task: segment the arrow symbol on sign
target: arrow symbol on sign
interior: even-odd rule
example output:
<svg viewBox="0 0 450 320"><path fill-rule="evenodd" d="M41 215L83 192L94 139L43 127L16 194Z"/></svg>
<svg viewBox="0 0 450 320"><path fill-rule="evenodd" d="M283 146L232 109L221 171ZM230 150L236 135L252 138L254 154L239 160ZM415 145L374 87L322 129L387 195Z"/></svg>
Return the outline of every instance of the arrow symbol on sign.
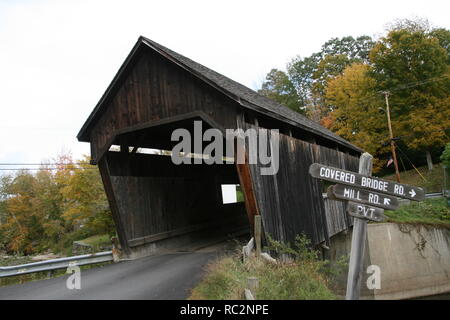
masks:
<svg viewBox="0 0 450 320"><path fill-rule="evenodd" d="M410 190L409 193L411 196L411 197L415 197L416 193L412 188L411 192Z"/></svg>

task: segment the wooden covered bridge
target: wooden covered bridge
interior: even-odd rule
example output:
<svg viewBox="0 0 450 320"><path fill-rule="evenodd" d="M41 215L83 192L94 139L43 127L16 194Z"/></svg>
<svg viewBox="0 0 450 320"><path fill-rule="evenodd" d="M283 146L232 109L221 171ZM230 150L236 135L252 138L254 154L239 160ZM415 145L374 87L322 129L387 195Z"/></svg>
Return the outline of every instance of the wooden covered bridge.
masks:
<svg viewBox="0 0 450 320"><path fill-rule="evenodd" d="M323 187L320 181L311 178L308 174L309 164L316 162L356 171L361 150L318 124L234 81L146 38L141 36L77 136L79 141L90 142L92 162L98 164L105 188L121 245L125 253L134 256L152 253L164 248L176 248L206 234L228 233L235 229L252 226L254 215L261 214L264 233L283 241L292 241L297 233L306 233L315 245L328 241L329 237L348 228L352 221L344 212L343 204L333 201L324 201L322 197ZM250 128L279 129L279 169L276 175L260 175L260 164L251 164L175 165L165 153L151 154L139 151L147 149L171 150L176 143L171 141L171 133L178 128L184 128L192 132L195 119L202 121L203 129L212 128L221 129ZM246 201L223 205L221 190L222 184L240 184Z"/></svg>

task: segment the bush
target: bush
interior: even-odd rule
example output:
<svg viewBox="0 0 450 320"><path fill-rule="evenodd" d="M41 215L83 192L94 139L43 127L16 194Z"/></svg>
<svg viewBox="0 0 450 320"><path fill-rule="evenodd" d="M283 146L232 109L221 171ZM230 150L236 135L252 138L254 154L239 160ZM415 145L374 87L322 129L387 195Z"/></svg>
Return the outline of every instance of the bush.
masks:
<svg viewBox="0 0 450 320"><path fill-rule="evenodd" d="M193 289L190 299L243 299L248 277L257 277L259 281L259 287L256 292L257 299L266 299L273 300L277 299L290 300L325 300L338 298L329 288L333 275L338 273L335 266L331 267L328 262L319 260L317 252L309 248L310 244L309 240L303 235L297 237L293 246L270 239L268 248L280 256L287 255L292 259L284 259L284 263L280 261L275 265L253 257L242 263L241 253L224 256L208 265L204 279Z"/></svg>
<svg viewBox="0 0 450 320"><path fill-rule="evenodd" d="M442 162L443 165L447 167L448 170L450 167L450 143L447 143L443 152L440 158Z"/></svg>

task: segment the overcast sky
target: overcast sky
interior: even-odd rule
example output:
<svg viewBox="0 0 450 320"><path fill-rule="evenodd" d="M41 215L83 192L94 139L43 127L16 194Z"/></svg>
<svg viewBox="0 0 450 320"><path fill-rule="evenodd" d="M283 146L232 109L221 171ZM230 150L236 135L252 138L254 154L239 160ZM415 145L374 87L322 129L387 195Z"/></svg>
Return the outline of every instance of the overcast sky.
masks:
<svg viewBox="0 0 450 320"><path fill-rule="evenodd" d="M80 158L82 154L89 154L89 144L77 142L75 136L103 93L139 36L143 35L254 89L259 87L267 72L273 67L282 68L296 55L306 56L319 50L323 43L333 37L368 35L381 36L386 24L396 18L411 18L417 16L428 19L433 25L450 28L448 1L419 0L397 1L259 1L149 1L128 1L0 0L0 163L34 163L53 158L63 150L71 150L75 158Z"/></svg>

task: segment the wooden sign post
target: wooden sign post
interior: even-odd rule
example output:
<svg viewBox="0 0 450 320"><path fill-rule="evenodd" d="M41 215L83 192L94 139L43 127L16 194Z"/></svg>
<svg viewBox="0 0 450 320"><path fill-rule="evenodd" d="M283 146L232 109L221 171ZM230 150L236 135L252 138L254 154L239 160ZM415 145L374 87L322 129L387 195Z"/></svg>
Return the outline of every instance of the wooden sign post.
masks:
<svg viewBox="0 0 450 320"><path fill-rule="evenodd" d="M367 231L367 220L361 218L355 217L353 227L349 267L347 281L346 300L359 300L362 274L363 262ZM372 162L373 158L369 153L365 153L360 157L359 164L359 173L365 175L371 175L372 171Z"/></svg>
<svg viewBox="0 0 450 320"><path fill-rule="evenodd" d="M333 200L348 201L347 209L347 213L355 218L354 219L346 294L346 300L358 300L360 295L363 262L367 232L367 224L369 220L379 222L384 220L384 209L395 210L399 205L397 197L404 198L416 201L424 200L425 194L424 189L416 187L385 180L371 176L372 170L372 163L373 157L368 153L363 153L360 158L358 173L314 163L310 166L309 171L310 175L316 178L333 182L339 183L329 187L327 191L328 197Z"/></svg>

